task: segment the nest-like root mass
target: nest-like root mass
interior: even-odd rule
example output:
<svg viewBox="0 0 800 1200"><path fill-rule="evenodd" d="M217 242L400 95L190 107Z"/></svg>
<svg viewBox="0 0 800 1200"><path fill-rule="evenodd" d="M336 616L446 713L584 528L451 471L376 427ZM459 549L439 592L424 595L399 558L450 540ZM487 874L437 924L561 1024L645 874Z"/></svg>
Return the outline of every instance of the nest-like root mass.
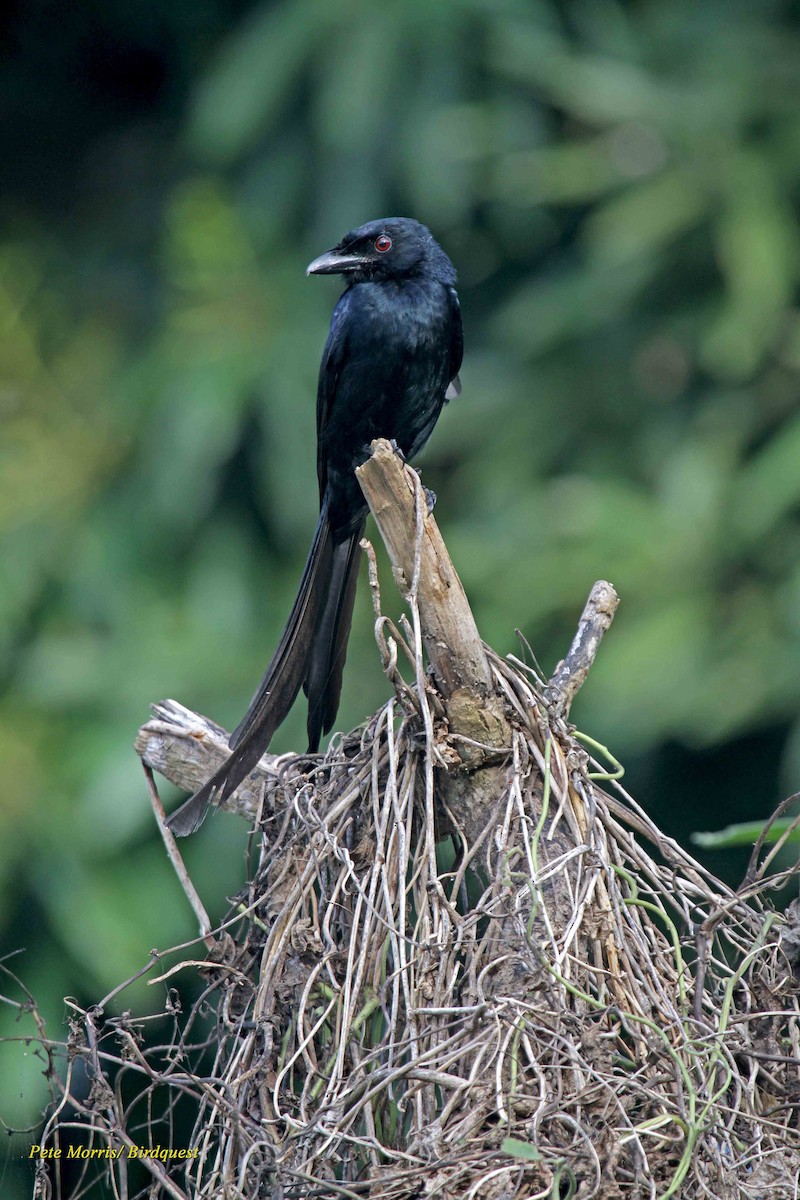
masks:
<svg viewBox="0 0 800 1200"><path fill-rule="evenodd" d="M207 987L170 1045L149 1048L127 1019L92 1021L94 1043L76 1050L92 1060L96 1089L114 1077L99 1102L83 1102L97 1138L168 1143L175 1106L192 1107L198 1158L166 1169L187 1194L212 1197L512 1198L516 1197L794 1197L800 1161L800 1048L797 965L781 940L785 925L764 900L769 883L755 862L746 888L731 892L665 836L620 788L599 789L599 771L562 724L551 725L532 675L491 657L513 724L511 752L470 772L454 768L455 751L427 696L385 706L362 735L335 745L323 762L294 759L268 800L258 868L219 944L219 966L204 969ZM112 1040L138 1044L122 1055Z"/></svg>

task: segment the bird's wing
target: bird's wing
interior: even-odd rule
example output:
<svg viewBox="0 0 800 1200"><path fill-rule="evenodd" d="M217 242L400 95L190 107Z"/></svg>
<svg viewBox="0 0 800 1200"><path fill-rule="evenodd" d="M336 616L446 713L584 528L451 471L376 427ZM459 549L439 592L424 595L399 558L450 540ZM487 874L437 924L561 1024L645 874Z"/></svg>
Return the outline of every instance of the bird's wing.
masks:
<svg viewBox="0 0 800 1200"><path fill-rule="evenodd" d="M335 399L339 380L346 357L348 341L347 328L350 304L347 291L340 298L333 312L328 336L323 351L320 367L317 395L317 466L321 503L324 496L327 482L327 455L324 435Z"/></svg>
<svg viewBox="0 0 800 1200"><path fill-rule="evenodd" d="M447 290L451 316L451 332L449 384L446 394L447 400L457 397L461 392L461 385L458 373L462 362L463 354L463 331L459 300L454 288L450 285Z"/></svg>

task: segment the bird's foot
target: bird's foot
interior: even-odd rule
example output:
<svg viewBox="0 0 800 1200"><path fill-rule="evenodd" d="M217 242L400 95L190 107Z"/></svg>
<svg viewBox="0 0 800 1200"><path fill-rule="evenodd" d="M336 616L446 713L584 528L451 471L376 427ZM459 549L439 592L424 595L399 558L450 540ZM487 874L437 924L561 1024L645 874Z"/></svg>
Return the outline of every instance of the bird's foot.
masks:
<svg viewBox="0 0 800 1200"><path fill-rule="evenodd" d="M358 463L359 466L371 458L373 452L371 444L367 443L362 446ZM403 464L407 464L407 459L403 451L395 439L389 439L389 443L393 452L394 452Z"/></svg>
<svg viewBox="0 0 800 1200"><path fill-rule="evenodd" d="M421 469L416 468L412 468L420 481L426 499L428 516L432 514L437 500L436 493L422 483L422 474Z"/></svg>
<svg viewBox="0 0 800 1200"><path fill-rule="evenodd" d="M424 492L427 504L428 515L432 514L437 501L436 493L422 483L422 471L418 468L412 468L420 481Z"/></svg>
<svg viewBox="0 0 800 1200"><path fill-rule="evenodd" d="M436 493L431 489L422 484L426 499L428 508L428 516L433 512L437 499ZM408 461L406 456L396 439L390 439L390 445L393 451L404 465L407 465ZM372 452L370 446L366 446L361 449L364 456L364 461L368 460ZM421 481L421 470L412 468L420 479Z"/></svg>

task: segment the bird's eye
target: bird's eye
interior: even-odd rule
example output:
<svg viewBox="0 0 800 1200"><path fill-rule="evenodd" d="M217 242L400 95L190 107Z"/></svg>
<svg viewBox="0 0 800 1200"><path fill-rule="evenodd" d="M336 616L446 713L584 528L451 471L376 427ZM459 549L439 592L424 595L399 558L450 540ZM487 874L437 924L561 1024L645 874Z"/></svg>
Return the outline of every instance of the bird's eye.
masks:
<svg viewBox="0 0 800 1200"><path fill-rule="evenodd" d="M390 250L393 244L391 238L384 234L381 234L376 240L374 244L376 250L381 253L385 253Z"/></svg>

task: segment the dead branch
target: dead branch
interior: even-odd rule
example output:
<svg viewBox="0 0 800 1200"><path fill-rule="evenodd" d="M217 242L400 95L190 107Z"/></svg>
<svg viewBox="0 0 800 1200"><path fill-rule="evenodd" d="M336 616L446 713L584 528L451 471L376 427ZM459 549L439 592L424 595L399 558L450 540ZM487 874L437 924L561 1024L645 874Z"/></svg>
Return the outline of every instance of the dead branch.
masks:
<svg viewBox="0 0 800 1200"><path fill-rule="evenodd" d="M428 513L425 493L415 471L403 463L388 441L380 439L373 443L371 456L356 473L389 554L398 587L407 598L416 577L423 641L441 694L447 699L458 689L464 687L485 696L492 690L492 677L481 639L461 582L455 570L432 513ZM417 538L417 522L422 507L422 538Z"/></svg>
<svg viewBox="0 0 800 1200"><path fill-rule="evenodd" d="M152 704L153 717L139 729L133 746L144 764L184 790L193 792L201 786L229 755L228 732L204 716L190 710L175 700L167 699ZM228 800L224 807L252 822L256 818L263 791L269 796L280 781L282 768L293 755L277 756L266 754Z"/></svg>
<svg viewBox="0 0 800 1200"><path fill-rule="evenodd" d="M601 579L593 585L582 614L577 631L566 657L558 665L543 695L553 716L566 718L577 692L583 684L596 656L601 640L611 625L619 603L619 599L613 585Z"/></svg>

